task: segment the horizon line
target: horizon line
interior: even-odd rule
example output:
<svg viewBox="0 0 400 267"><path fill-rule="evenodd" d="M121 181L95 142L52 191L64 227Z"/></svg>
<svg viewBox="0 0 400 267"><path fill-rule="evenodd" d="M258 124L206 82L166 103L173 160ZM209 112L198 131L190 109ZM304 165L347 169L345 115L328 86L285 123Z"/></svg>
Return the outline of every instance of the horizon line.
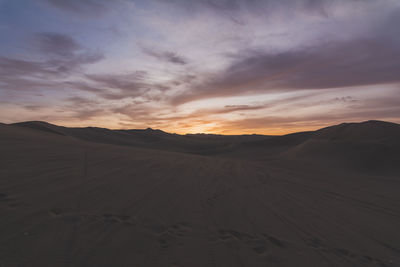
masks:
<svg viewBox="0 0 400 267"><path fill-rule="evenodd" d="M185 133L181 133L166 131L162 129L149 127L145 128L111 128L95 126L67 126L40 120L20 121L21 122L6 123L0 122L0 124L11 125L11 126L19 124L30 123L44 123L59 127L72 128L82 128L80 129L88 128L92 128L105 129L114 131L125 131L134 130L147 131L145 130L160 131L170 134L183 135L206 135L229 136L247 136L251 135L272 136L281 136L298 133L307 132L311 132L326 128L344 124L358 124L376 122L380 122L393 124L400 125L400 124L395 122L381 120L371 119L369 120L365 120L356 122L354 121L337 123L335 124L331 124L328 126L321 127L317 127L313 130L304 130L289 132L282 134L274 134L254 133L232 134L211 133L201 132L191 133L189 132Z"/></svg>

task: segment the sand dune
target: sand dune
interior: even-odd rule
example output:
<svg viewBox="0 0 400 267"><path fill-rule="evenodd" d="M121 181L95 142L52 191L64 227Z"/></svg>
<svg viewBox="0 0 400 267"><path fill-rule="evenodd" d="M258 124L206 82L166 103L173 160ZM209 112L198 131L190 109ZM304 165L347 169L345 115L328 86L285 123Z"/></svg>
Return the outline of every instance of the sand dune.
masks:
<svg viewBox="0 0 400 267"><path fill-rule="evenodd" d="M40 122L30 122L13 125L0 124L0 266L194 266L204 267L273 266L400 266L400 170L398 166L400 162L400 125L382 122L371 121L357 124L344 124L326 128L317 131L280 136L216 136L198 135L180 136L156 130L112 130L96 128L67 128Z"/></svg>
<svg viewBox="0 0 400 267"><path fill-rule="evenodd" d="M284 152L285 156L299 160L306 159L323 163L345 170L353 169L357 171L372 172L378 174L396 174L400 173L400 125L392 123L372 121L360 123L343 124L322 129L315 132L313 137L300 144Z"/></svg>
<svg viewBox="0 0 400 267"><path fill-rule="evenodd" d="M207 135L202 134L198 135L180 135L167 133L160 130L149 129L139 130L112 130L101 128L92 127L80 128L67 128L54 125L44 122L37 121L35 122L26 122L14 124L14 125L27 128L73 137L81 140L98 143L148 148L162 150L201 154L214 154L221 150L225 150L231 147L235 143L250 140L256 140L268 138L267 136L257 135L229 136Z"/></svg>

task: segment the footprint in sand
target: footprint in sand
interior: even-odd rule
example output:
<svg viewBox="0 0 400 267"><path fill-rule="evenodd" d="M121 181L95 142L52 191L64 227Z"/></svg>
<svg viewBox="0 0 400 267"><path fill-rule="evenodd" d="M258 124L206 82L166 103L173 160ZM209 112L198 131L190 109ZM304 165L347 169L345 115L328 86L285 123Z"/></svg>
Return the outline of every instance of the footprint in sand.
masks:
<svg viewBox="0 0 400 267"><path fill-rule="evenodd" d="M158 238L158 242L160 247L163 248L167 248L173 245L184 246L183 239L192 229L192 227L189 223L183 222L180 223L174 224L169 227L164 231L162 232Z"/></svg>
<svg viewBox="0 0 400 267"><path fill-rule="evenodd" d="M219 240L223 241L236 240L252 248L257 254L261 255L265 255L268 251L268 244L272 244L272 245L281 249L287 248L287 242L266 234L254 235L233 230L229 230L219 229L218 232L218 236Z"/></svg>
<svg viewBox="0 0 400 267"><path fill-rule="evenodd" d="M175 224L170 227L169 227L167 231L171 234L177 236L182 237L186 235L187 235L188 232L192 230L190 224L186 223L177 223L179 224Z"/></svg>
<svg viewBox="0 0 400 267"><path fill-rule="evenodd" d="M122 223L128 225L132 224L133 223L131 217L132 216L117 214L119 215L106 213L101 215L91 214L77 214L73 212L68 212L62 209L58 208L54 208L49 211L49 214L51 217L63 219L62 220L67 222L90 221L96 221L106 223Z"/></svg>
<svg viewBox="0 0 400 267"><path fill-rule="evenodd" d="M269 235L263 234L269 241L271 243L276 246L281 248L285 248L287 247L285 242L275 237Z"/></svg>
<svg viewBox="0 0 400 267"><path fill-rule="evenodd" d="M248 242L247 243L248 246L252 247L252 248L256 253L262 255L260 254L265 254L267 251L267 244L265 240L260 239L256 239Z"/></svg>

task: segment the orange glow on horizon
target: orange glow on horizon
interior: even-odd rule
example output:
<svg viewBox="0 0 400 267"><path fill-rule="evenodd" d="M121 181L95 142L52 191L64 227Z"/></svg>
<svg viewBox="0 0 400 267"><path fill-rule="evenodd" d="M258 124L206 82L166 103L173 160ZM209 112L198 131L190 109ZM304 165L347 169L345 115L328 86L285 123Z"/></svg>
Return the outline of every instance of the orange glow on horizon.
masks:
<svg viewBox="0 0 400 267"><path fill-rule="evenodd" d="M298 126L296 125L283 127L283 126L249 128L247 129L242 129L231 127L223 126L223 121L221 126L216 125L211 127L206 124L202 125L197 124L191 125L186 123L184 127L169 127L165 125L145 125L141 124L136 127L133 123L131 127L127 125L119 127L113 123L106 123L95 121L91 121L90 123L84 122L69 122L55 121L49 123L67 127L93 127L106 128L116 130L121 129L125 130L132 129L145 129L149 128L161 130L168 133L173 133L182 135L189 134L204 134L227 135L249 135L253 134L264 135L282 135L300 132L317 130L336 123L329 124L323 123L318 125L306 126Z"/></svg>

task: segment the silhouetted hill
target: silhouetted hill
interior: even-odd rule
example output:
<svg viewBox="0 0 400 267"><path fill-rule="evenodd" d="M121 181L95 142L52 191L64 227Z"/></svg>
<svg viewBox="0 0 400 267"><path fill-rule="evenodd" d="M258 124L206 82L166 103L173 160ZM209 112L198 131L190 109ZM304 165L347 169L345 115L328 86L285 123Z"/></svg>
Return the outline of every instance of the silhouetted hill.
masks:
<svg viewBox="0 0 400 267"><path fill-rule="evenodd" d="M223 151L220 156L227 157L261 161L276 160L293 160L310 164L317 164L323 166L335 166L339 168L354 169L365 171L378 171L395 172L400 171L400 125L394 123L379 121L368 121L359 123L345 123L320 129L315 131L295 133L281 136L276 136L254 141L248 141L234 144L230 150Z"/></svg>
<svg viewBox="0 0 400 267"><path fill-rule="evenodd" d="M255 140L268 138L267 136L257 135L230 136L218 135L207 135L203 134L193 135L182 135L167 133L161 130L148 128L149 129L116 130L112 130L104 128L93 127L73 128L59 126L39 121L31 121L11 124L15 126L30 128L36 130L61 135L73 137L81 140L98 143L137 147L162 150L200 154L214 154L229 149L233 143L240 142L247 140Z"/></svg>
<svg viewBox="0 0 400 267"><path fill-rule="evenodd" d="M361 170L368 171L391 172L395 170L400 170L400 124L378 121L367 121L360 123L346 123L321 129L315 132L306 140L289 149L284 152L284 157L299 160L312 160L324 164L341 167L355 168Z"/></svg>
<svg viewBox="0 0 400 267"><path fill-rule="evenodd" d="M367 121L359 123L345 123L324 128L314 131L296 133L280 136L248 135L224 135L202 134L190 134L184 135L172 134L159 130L151 129L113 130L95 127L75 128L64 127L38 121L32 121L13 124L13 125L59 135L67 136L90 142L163 150L170 151L227 157L263 160L280 157L305 160L317 158L328 161L357 163L359 165L365 165L371 168L378 166L396 165L400 141L400 124L380 121Z"/></svg>
<svg viewBox="0 0 400 267"><path fill-rule="evenodd" d="M380 121L367 121L359 123L345 123L324 128L314 131L296 133L280 136L246 135L233 135L193 134L184 135L172 134L159 130L151 129L113 130L95 127L75 128L64 127L38 121L12 124L15 126L24 127L52 134L70 137L90 142L168 151L241 159L262 161L274 159L299 161L325 165L337 166L341 168L356 169L367 171L384 171L391 172L400 170L400 124Z"/></svg>
<svg viewBox="0 0 400 267"><path fill-rule="evenodd" d="M321 129L315 132L315 137L333 140L353 140L358 141L365 140L363 141L370 140L381 141L398 139L400 135L400 125L395 123L380 121L376 121L372 120L359 123L345 123Z"/></svg>

